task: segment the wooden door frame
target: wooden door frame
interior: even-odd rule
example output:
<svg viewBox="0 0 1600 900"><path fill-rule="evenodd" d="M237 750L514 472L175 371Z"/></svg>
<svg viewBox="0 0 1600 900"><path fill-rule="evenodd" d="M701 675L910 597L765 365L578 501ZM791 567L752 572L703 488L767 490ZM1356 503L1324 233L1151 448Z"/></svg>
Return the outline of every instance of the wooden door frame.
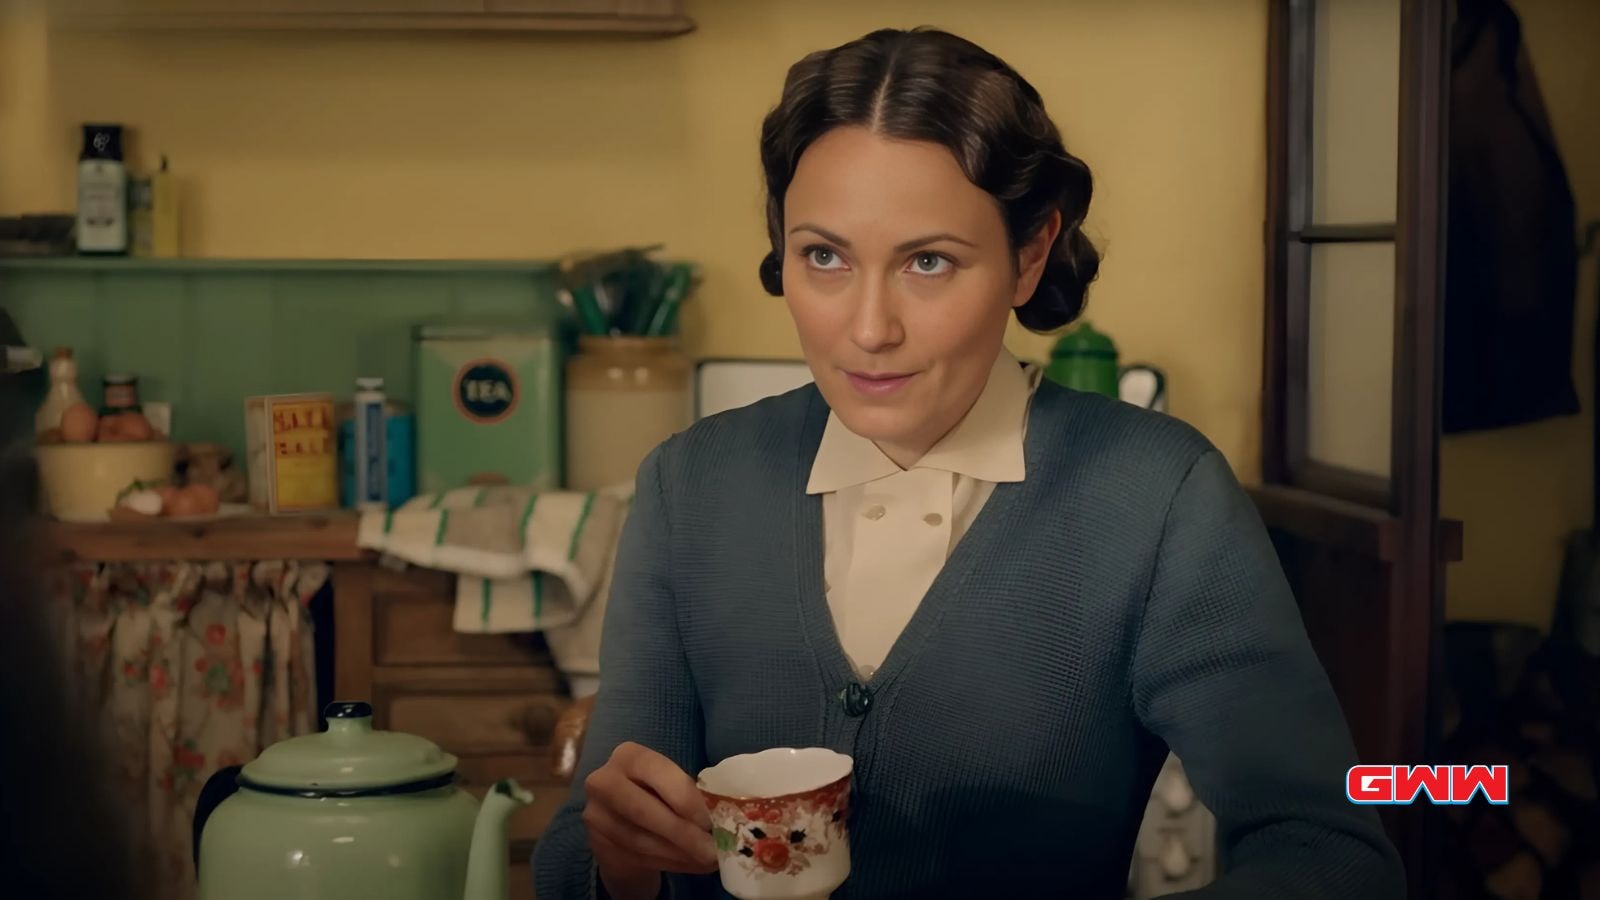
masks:
<svg viewBox="0 0 1600 900"><path fill-rule="evenodd" d="M1272 0L1269 4L1267 152L1268 157L1267 214L1264 231L1266 296L1262 412L1263 485L1251 491L1269 527L1302 541L1372 561L1386 600L1368 639L1364 628L1338 624L1342 614L1323 598L1305 616L1325 629L1318 637L1331 652L1348 657L1364 642L1373 658L1358 664L1376 669L1381 677L1361 680L1360 696L1340 699L1362 704L1364 730L1358 749L1366 763L1424 763L1437 744L1437 709L1431 695L1442 667L1436 638L1443 618L1443 562L1461 558L1461 525L1439 520L1438 462L1448 94L1449 0L1401 0L1398 189L1395 224L1315 226L1310 205L1311 103L1315 62L1310 27L1318 0ZM1396 247L1390 478L1385 479L1316 462L1307 454L1310 243L1391 240ZM1408 867L1413 893L1423 889L1435 861L1426 809L1385 809L1385 819Z"/></svg>
<svg viewBox="0 0 1600 900"><path fill-rule="evenodd" d="M1265 263L1266 298L1262 412L1263 484L1281 500L1290 495L1327 508L1330 515L1344 515L1352 503L1387 515L1356 515L1332 536L1327 521L1304 523L1319 536L1356 549L1383 547L1382 558L1396 564L1396 587L1404 596L1432 598L1425 604L1397 604L1394 623L1401 633L1429 640L1442 614L1442 559L1459 555L1460 528L1448 522L1441 533L1438 511L1438 460L1445 190L1448 40L1448 0L1401 0L1401 64L1397 224L1310 227L1304 185L1289 176L1310 158L1311 126L1306 103L1293 104L1308 93L1314 60L1305 32L1293 27L1295 15L1312 15L1317 0L1272 0L1269 7L1268 170ZM1312 461L1306 454L1307 396L1309 246L1298 238L1312 236L1320 242L1369 241L1393 236L1396 246L1393 400L1391 410L1391 477L1385 480ZM1410 646L1390 658L1402 670L1417 676L1395 710L1414 722L1384 743L1395 749L1425 746L1427 697L1414 687L1427 682L1429 651Z"/></svg>
<svg viewBox="0 0 1600 900"><path fill-rule="evenodd" d="M1440 711L1435 699L1443 682L1444 565L1439 512L1439 441L1441 436L1443 304L1445 262L1450 23L1452 9L1446 0L1402 0L1399 171L1399 185L1396 262L1395 389L1393 412L1390 506L1400 522L1404 564L1394 570L1396 596L1407 600L1391 607L1393 633L1407 636L1414 644L1389 647L1393 669L1403 674L1393 699L1400 746L1422 754L1418 762L1431 762L1439 745ZM1402 852L1412 863L1408 878L1413 895L1424 895L1441 861L1437 829L1429 826L1438 810L1420 806L1409 815ZM1450 559L1460 559L1460 526L1455 523Z"/></svg>
<svg viewBox="0 0 1600 900"><path fill-rule="evenodd" d="M1442 671L1436 638L1443 621L1444 556L1441 552L1439 508L1439 457L1446 215L1449 36L1449 0L1402 0L1399 171L1412 174L1400 179L1396 268L1395 401L1393 409L1390 507L1400 521L1405 564L1396 575L1401 596L1428 602L1400 604L1395 611L1399 633L1426 636L1426 652L1407 652L1395 661L1409 674L1404 683L1412 689L1399 700L1406 730L1401 744L1431 752L1436 746L1438 721L1427 691ZM1459 559L1458 545L1449 556Z"/></svg>

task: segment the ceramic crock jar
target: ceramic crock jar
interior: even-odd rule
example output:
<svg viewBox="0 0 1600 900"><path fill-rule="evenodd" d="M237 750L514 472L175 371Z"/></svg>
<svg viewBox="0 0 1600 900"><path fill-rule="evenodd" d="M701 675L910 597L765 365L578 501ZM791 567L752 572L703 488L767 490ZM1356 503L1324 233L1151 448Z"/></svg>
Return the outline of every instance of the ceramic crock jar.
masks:
<svg viewBox="0 0 1600 900"><path fill-rule="evenodd" d="M674 337L659 337L583 335L579 340L579 352L568 360L565 373L566 486L573 490L592 490L633 482L639 467L650 450L675 433L689 426L691 419L691 361L678 350Z"/></svg>
<svg viewBox="0 0 1600 900"><path fill-rule="evenodd" d="M457 759L418 735L372 729L372 707L360 701L330 704L327 732L279 741L237 772L222 769L205 785L195 817L200 900L455 900L507 900L508 865L505 826L510 813L533 798L508 778L491 789L481 804L454 784Z"/></svg>

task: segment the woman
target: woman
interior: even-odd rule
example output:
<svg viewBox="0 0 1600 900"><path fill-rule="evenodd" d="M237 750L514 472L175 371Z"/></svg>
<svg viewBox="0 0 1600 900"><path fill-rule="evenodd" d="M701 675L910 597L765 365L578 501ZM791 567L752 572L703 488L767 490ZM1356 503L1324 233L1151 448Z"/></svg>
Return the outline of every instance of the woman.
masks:
<svg viewBox="0 0 1600 900"><path fill-rule="evenodd" d="M1400 866L1374 815L1345 801L1342 777L1355 758L1347 730L1259 520L1220 454L1178 421L1042 382L1001 349L1009 315L1039 332L1064 327L1079 315L1099 257L1080 229L1091 198L1088 168L1066 151L1035 90L1000 59L949 33L880 31L795 64L761 134L772 252L760 268L764 287L787 300L815 385L705 420L657 448L643 464L621 546L604 636L603 681L571 804L556 816L535 857L540 898L588 896L595 882L613 899L716 895L713 848L693 773L726 756L777 746L826 745L855 757L851 828L853 873L837 897L1120 897L1152 779L1170 746L1219 822L1229 868L1207 896L1376 898L1402 895Z"/></svg>

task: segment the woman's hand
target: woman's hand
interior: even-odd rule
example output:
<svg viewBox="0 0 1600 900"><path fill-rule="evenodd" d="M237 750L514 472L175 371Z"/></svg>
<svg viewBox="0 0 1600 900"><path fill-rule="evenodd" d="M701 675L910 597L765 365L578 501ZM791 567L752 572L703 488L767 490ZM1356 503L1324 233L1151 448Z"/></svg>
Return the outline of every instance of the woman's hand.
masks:
<svg viewBox="0 0 1600 900"><path fill-rule="evenodd" d="M586 805L582 816L604 887L614 900L656 897L662 872L701 874L716 871L717 864L708 813L694 780L667 757L631 741L618 746L608 761L585 779Z"/></svg>

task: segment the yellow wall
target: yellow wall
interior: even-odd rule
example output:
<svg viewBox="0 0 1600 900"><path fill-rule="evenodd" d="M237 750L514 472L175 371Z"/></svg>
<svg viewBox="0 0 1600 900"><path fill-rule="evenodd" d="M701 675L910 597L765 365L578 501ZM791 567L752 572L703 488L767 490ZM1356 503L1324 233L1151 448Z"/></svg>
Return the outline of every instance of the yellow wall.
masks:
<svg viewBox="0 0 1600 900"><path fill-rule="evenodd" d="M882 25L936 24L970 36L1011 61L1041 89L1074 150L1091 163L1099 180L1091 226L1108 251L1102 280L1092 299L1093 319L1133 357L1169 368L1172 411L1207 431L1248 479L1257 473L1261 319L1265 3L1261 0L1077 0L1001 3L690 0L699 30L684 38L648 42L457 34L56 34L23 65L48 67L48 98L42 76L0 95L0 126L22 115L43 138L0 154L0 209L70 208L77 122L104 118L136 126L143 159L168 152L188 191L186 253L222 257L525 257L632 242L667 241L671 252L703 261L707 280L684 324L689 350L702 355L796 356L797 348L782 303L761 294L754 275L764 242L756 142L760 117L776 99L786 67L806 51L838 43ZM1049 341L1019 335L1014 350L1042 356Z"/></svg>
<svg viewBox="0 0 1600 900"><path fill-rule="evenodd" d="M41 38L43 23L36 11L0 0L0 209L9 212L60 207L65 197L53 189L66 169L59 164L45 165L59 144L49 133L48 43Z"/></svg>
<svg viewBox="0 0 1600 900"><path fill-rule="evenodd" d="M1453 619L1503 619L1547 627L1552 611L1567 533L1587 525L1591 516L1591 439L1593 424L1593 353L1596 322L1596 267L1590 258L1580 266L1575 369L1584 415L1474 435L1453 436L1444 440L1441 464L1442 513L1465 522L1465 559L1447 572L1447 614ZM1580 224L1600 215L1600 119L1594 111L1594 88L1600 84L1600 4L1587 0L1513 0L1576 197Z"/></svg>

